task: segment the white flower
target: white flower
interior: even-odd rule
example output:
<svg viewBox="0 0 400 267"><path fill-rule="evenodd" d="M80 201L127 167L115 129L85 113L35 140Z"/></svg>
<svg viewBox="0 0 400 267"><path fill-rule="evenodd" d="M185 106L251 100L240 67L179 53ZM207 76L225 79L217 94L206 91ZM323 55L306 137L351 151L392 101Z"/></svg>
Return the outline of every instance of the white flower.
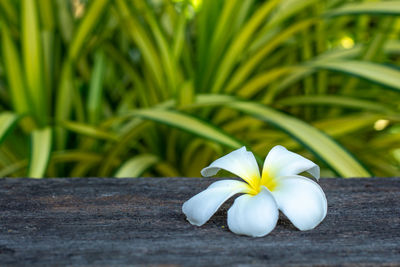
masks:
<svg viewBox="0 0 400 267"><path fill-rule="evenodd" d="M191 224L200 226L207 222L211 217L225 201L234 195L240 193L245 193L235 199L234 203L228 211L228 226L233 233L257 237L265 236L273 230L277 222L280 209L295 226L302 231L315 228L325 217L327 213L327 201L324 193L320 186L311 179L297 175L303 172L307 172L319 180L320 171L318 166L311 161L281 146L275 146L269 153L265 160L261 177L254 155L243 147L228 154L216 160L201 171L202 176L209 177L215 175L221 168L242 178L245 182L234 180L223 180L212 183L207 189L194 196L183 204L182 210Z"/></svg>

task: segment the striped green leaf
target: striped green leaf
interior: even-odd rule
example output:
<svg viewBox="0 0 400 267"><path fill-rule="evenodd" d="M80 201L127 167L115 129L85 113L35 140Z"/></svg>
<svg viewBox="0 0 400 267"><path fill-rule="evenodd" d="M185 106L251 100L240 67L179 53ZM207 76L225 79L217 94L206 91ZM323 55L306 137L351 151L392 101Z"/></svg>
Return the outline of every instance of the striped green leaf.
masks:
<svg viewBox="0 0 400 267"><path fill-rule="evenodd" d="M338 8L327 12L326 16L330 17L344 15L356 15L360 14L381 15L400 15L400 1L373 1L369 2L365 2L359 3L361 2L347 4L342 6Z"/></svg>
<svg viewBox="0 0 400 267"><path fill-rule="evenodd" d="M72 121L65 121L60 123L60 126L70 131L83 135L99 139L102 139L114 141L118 139L117 135L114 134L90 125L80 123Z"/></svg>
<svg viewBox="0 0 400 267"><path fill-rule="evenodd" d="M122 151L128 147L131 142L137 138L137 136L143 132L147 131L149 126L152 123L148 121L144 121L138 118L132 120L124 125L120 132L120 136L118 137L118 141L115 145L111 147L107 154L105 156L102 164L99 169L98 176L109 176L113 167L113 159L117 158Z"/></svg>
<svg viewBox="0 0 400 267"><path fill-rule="evenodd" d="M311 64L306 63L306 64L299 66L295 66L294 71L282 79L276 87L272 88L267 91L267 104L277 93L281 92L290 86L304 78L314 73L317 69L309 67L315 62L326 62L349 59L355 58L360 56L364 48L363 46L357 46L350 49L340 49L332 50L322 54L311 61ZM384 47L384 52L388 54L392 53L396 54L400 54L400 43L393 41L387 41Z"/></svg>
<svg viewBox="0 0 400 267"><path fill-rule="evenodd" d="M211 91L215 93L220 92L223 85L232 69L233 69L236 62L237 58L243 51L243 50L250 41L253 34L257 29L265 20L265 18L269 15L273 8L277 5L279 1L274 0L263 3L257 10L257 11L246 24L241 31L234 40L223 58L221 63L217 71L216 75L216 79L211 90Z"/></svg>
<svg viewBox="0 0 400 267"><path fill-rule="evenodd" d="M11 132L19 118L19 116L11 112L3 112L1 113L0 114L0 146L6 137L8 135L7 134Z"/></svg>
<svg viewBox="0 0 400 267"><path fill-rule="evenodd" d="M140 49L144 60L147 64L149 66L148 70L152 75L159 86L162 88L164 80L162 76L161 60L157 52L154 44L149 37L147 32L141 25L134 14L132 14L125 0L117 0L116 2L122 21L129 27L125 28L128 30L131 37L135 42Z"/></svg>
<svg viewBox="0 0 400 267"><path fill-rule="evenodd" d="M372 128L375 122L380 119L384 119L385 117L379 114L361 113L357 113L353 115L344 115L344 116L325 119L318 121L314 122L313 126L323 131L333 137L340 137L346 135L351 134L366 128Z"/></svg>
<svg viewBox="0 0 400 267"><path fill-rule="evenodd" d="M157 156L150 154L141 154L141 155L133 157L126 162L119 168L114 176L115 177L121 178L130 177L138 177L142 175L146 170L155 164L160 160Z"/></svg>
<svg viewBox="0 0 400 267"><path fill-rule="evenodd" d="M12 3L12 1L4 0L2 1L0 1L0 10L8 20L14 24L16 24L18 20L18 15L16 10Z"/></svg>
<svg viewBox="0 0 400 267"><path fill-rule="evenodd" d="M303 144L318 157L322 160L336 172L343 177L370 177L371 175L349 152L327 135L308 124L296 118L259 104L248 102L238 102L228 104L228 106L232 108L270 123L283 130Z"/></svg>
<svg viewBox="0 0 400 267"><path fill-rule="evenodd" d="M85 43L94 29L105 10L109 1L110 0L100 0L96 1L92 1L88 7L82 20L76 32L73 37L72 41L69 45L68 57L64 62L61 72L56 104L56 119L59 121L64 121L69 119L73 97L73 93L75 90L73 80L73 63L79 56L84 48ZM67 135L62 129L57 129L56 138L57 136L57 148L64 149Z"/></svg>
<svg viewBox="0 0 400 267"><path fill-rule="evenodd" d="M69 59L76 60L84 46L90 34L94 29L99 20L106 9L109 0L98 0L96 1L91 1L83 19L80 24L76 33L73 38L72 43L70 44L69 55ZM31 0L26 0L29 1Z"/></svg>
<svg viewBox="0 0 400 267"><path fill-rule="evenodd" d="M151 29L152 34L156 42L155 42L158 48L161 61L163 65L163 69L167 78L168 84L169 89L176 90L176 80L179 75L176 74L179 73L179 69L174 60L172 50L169 43L167 39L163 33L160 26L155 17L152 10L145 4L142 7L141 4L145 2L138 1L137 4L139 8L144 8L143 12L146 14L145 18L146 18Z"/></svg>
<svg viewBox="0 0 400 267"><path fill-rule="evenodd" d="M61 74L57 97L56 106L55 105L56 112L55 116L57 121L63 121L68 120L71 110L71 106L73 99L73 93L75 90L73 82L72 73L72 67L69 63L64 65ZM67 135L64 129L56 128L56 147L59 149L64 149Z"/></svg>
<svg viewBox="0 0 400 267"><path fill-rule="evenodd" d="M202 103L206 104L211 99L218 100L221 102L214 102L218 105L229 107L274 125L287 133L306 147L335 171L340 175L344 177L370 177L371 175L354 156L333 139L329 136L307 123L296 118L278 111L266 106L252 102L236 101L233 97L217 95L202 95L197 98L198 105Z"/></svg>
<svg viewBox="0 0 400 267"><path fill-rule="evenodd" d="M100 51L95 54L94 68L92 73L89 91L87 106L89 121L90 124L96 125L100 117L101 111L103 88L103 83L105 68L105 57L103 52Z"/></svg>
<svg viewBox="0 0 400 267"><path fill-rule="evenodd" d="M191 133L227 146L233 148L237 148L243 145L242 143L216 127L209 123L201 120L193 116L186 114L174 111L158 109L149 109L145 110L136 111L131 115L137 116L142 118L159 122Z"/></svg>
<svg viewBox="0 0 400 267"><path fill-rule="evenodd" d="M248 99L252 97L257 94L260 90L264 88L273 81L274 81L283 76L286 75L291 72L294 68L292 67L284 67L280 68L276 68L272 70L258 75L252 79L251 79L237 91L238 96Z"/></svg>
<svg viewBox="0 0 400 267"><path fill-rule="evenodd" d="M27 85L35 112L36 120L44 126L46 119L46 114L48 114L47 105L48 104L46 91L44 85L44 69L42 51L42 42L40 34L39 22L37 9L37 1L25 0L22 3L22 34L23 32L22 38L24 63Z"/></svg>
<svg viewBox="0 0 400 267"><path fill-rule="evenodd" d="M11 94L11 98L14 110L20 114L23 114L27 112L31 109L31 105L29 105L29 97L26 90L24 82L24 78L22 69L21 64L21 60L16 47L11 38L11 36L7 26L3 24L1 28L2 32L2 36L1 40L2 44L2 52L4 65L6 73L7 81L9 85L9 89Z"/></svg>
<svg viewBox="0 0 400 267"><path fill-rule="evenodd" d="M97 163L101 161L103 155L99 154L86 152L70 150L65 150L63 151L56 151L52 153L51 163L69 162L78 161L81 163Z"/></svg>
<svg viewBox="0 0 400 267"><path fill-rule="evenodd" d="M300 22L296 24L292 25L284 30L285 31L280 32L266 44L264 45L258 50L247 60L241 64L237 70L235 70L234 74L231 79L228 83L226 87L226 92L231 92L247 79L252 72L260 65L274 49L280 45L285 41L290 38L297 33L308 28L312 25L316 23L317 20L313 19L309 19ZM215 90L211 92L216 92Z"/></svg>
<svg viewBox="0 0 400 267"><path fill-rule="evenodd" d="M28 160L21 160L23 161L19 161L7 166L0 170L0 177L8 177L12 175L14 175L25 168L28 164Z"/></svg>
<svg viewBox="0 0 400 267"><path fill-rule="evenodd" d="M363 99L344 96L336 95L299 95L301 96L288 97L280 100L275 103L278 105L286 106L305 105L329 105L356 109L360 109L378 112L387 113L391 113L396 112L387 105L367 100L363 100Z"/></svg>
<svg viewBox="0 0 400 267"><path fill-rule="evenodd" d="M319 61L311 63L310 62L310 66L320 69L325 69L344 73L348 74L365 79L391 89L400 90L400 70L386 66L381 64L363 61L349 60L337 60L335 61Z"/></svg>
<svg viewBox="0 0 400 267"><path fill-rule="evenodd" d="M46 171L49 160L51 155L52 137L52 130L50 127L46 127L46 128L34 130L31 135L31 143L30 158L28 172L28 177L35 178L42 178Z"/></svg>

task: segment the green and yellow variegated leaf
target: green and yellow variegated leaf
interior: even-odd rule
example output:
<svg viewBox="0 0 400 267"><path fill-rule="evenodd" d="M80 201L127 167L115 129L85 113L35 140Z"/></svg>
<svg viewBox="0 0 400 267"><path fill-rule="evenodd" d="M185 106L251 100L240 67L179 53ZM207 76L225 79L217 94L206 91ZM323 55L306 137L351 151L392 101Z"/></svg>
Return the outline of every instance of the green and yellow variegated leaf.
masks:
<svg viewBox="0 0 400 267"><path fill-rule="evenodd" d="M90 124L95 125L98 123L99 118L101 114L101 110L103 89L103 83L106 63L104 53L100 51L96 53L93 72L91 78L89 93L87 104L88 115Z"/></svg>
<svg viewBox="0 0 400 267"><path fill-rule="evenodd" d="M330 17L344 15L357 15L361 14L380 15L400 15L400 1L367 1L369 2L364 2L350 3L337 8L330 11L326 12L326 16Z"/></svg>
<svg viewBox="0 0 400 267"><path fill-rule="evenodd" d="M142 117L140 118L151 120L174 127L191 133L227 146L233 148L237 148L243 145L242 143L233 137L226 133L209 123L191 115L186 114L175 111L159 109L150 109L146 110L142 110L133 112L132 115L135 116Z"/></svg>
<svg viewBox="0 0 400 267"><path fill-rule="evenodd" d="M7 134L11 132L17 122L19 118L19 116L11 112L4 112L0 113L0 146L6 137L8 135Z"/></svg>
<svg viewBox="0 0 400 267"><path fill-rule="evenodd" d="M93 138L109 140L113 141L118 140L118 136L117 135L98 128L98 127L91 126L89 125L71 121L65 121L60 123L60 126L68 130L76 133L82 135L88 136Z"/></svg>
<svg viewBox="0 0 400 267"><path fill-rule="evenodd" d="M1 28L1 36L2 52L4 67L6 75L7 80L9 84L9 88L11 96L11 100L15 111L20 114L24 114L28 112L32 107L30 104L30 97L27 90L24 82L23 71L21 65L21 58L15 45L11 37L11 35L7 25L3 24Z"/></svg>
<svg viewBox="0 0 400 267"><path fill-rule="evenodd" d="M298 119L259 104L248 102L239 102L235 103L230 103L229 107L233 108L272 124L286 132L304 145L318 157L331 167L335 172L344 177L367 177L371 176L370 174L349 152L327 135L306 123Z"/></svg>
<svg viewBox="0 0 400 267"><path fill-rule="evenodd" d="M44 177L51 154L52 140L52 130L50 127L46 127L46 128L34 130L31 135L31 141L30 158L28 172L28 177L35 178L40 178Z"/></svg>
<svg viewBox="0 0 400 267"><path fill-rule="evenodd" d="M134 177L138 177L143 174L146 170L155 164L160 160L157 156L149 154L143 154L132 158L125 162L117 171L114 176L119 178Z"/></svg>
<svg viewBox="0 0 400 267"><path fill-rule="evenodd" d="M153 1L109 0L82 1L62 0L0 0L0 176L22 176L27 169L32 177L57 176L140 176L144 173L154 176L199 176L199 170L227 151L246 144L257 155L265 154L270 147L280 144L297 151L306 149L329 165L329 169L322 166L322 174L346 177L371 175L353 154L377 175L399 175L400 153L398 142L400 129L400 37L400 1L284 0L261 1L257 0L204 0L200 1L162 0ZM13 135L8 134L19 121L19 117L24 118ZM29 135L32 141L31 154L29 158Z"/></svg>
<svg viewBox="0 0 400 267"><path fill-rule="evenodd" d="M386 66L381 64L364 61L347 60L345 61L335 60L337 61L319 61L311 63L310 62L310 66L320 69L325 69L339 72L362 78L370 81L380 85L384 87L389 88L400 91L400 72L398 69Z"/></svg>
<svg viewBox="0 0 400 267"><path fill-rule="evenodd" d="M371 174L352 155L337 142L324 133L303 121L275 110L266 106L259 104L250 102L236 101L231 101L234 99L224 96L220 97L221 103L224 99L227 102L224 105L242 112L264 121L270 123L284 131L304 145L318 157L330 166L335 172L344 177L369 177ZM219 96L208 95L204 95L198 98L198 102L207 102L210 97L218 100Z"/></svg>
<svg viewBox="0 0 400 267"><path fill-rule="evenodd" d="M70 45L69 54L69 58L72 60L76 60L76 59L82 51L88 38L90 34L95 28L95 27L102 15L105 11L108 4L109 0L99 0L95 1L92 1L87 9L86 13L84 17L79 25L77 30Z"/></svg>
<svg viewBox="0 0 400 267"><path fill-rule="evenodd" d="M44 81L44 72L42 40L40 34L38 9L36 1L24 0L22 7L22 34L23 52L24 66L28 91L32 100L31 104L37 121L43 126L46 121L46 114L48 114L48 107L47 109L48 101ZM19 79L23 79L21 76Z"/></svg>
<svg viewBox="0 0 400 267"><path fill-rule="evenodd" d="M299 95L301 96L296 96L284 98L276 102L277 105L287 106L306 105L325 105L350 108L355 109L359 109L378 112L383 113L395 113L394 109L389 107L388 105L383 104L368 100L358 98L336 95Z"/></svg>

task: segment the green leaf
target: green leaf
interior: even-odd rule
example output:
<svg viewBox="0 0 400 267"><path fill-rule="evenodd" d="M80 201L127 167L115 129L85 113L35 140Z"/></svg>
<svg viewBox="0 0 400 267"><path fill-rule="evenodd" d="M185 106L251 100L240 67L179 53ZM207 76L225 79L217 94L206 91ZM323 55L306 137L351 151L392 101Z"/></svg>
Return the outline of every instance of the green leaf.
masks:
<svg viewBox="0 0 400 267"><path fill-rule="evenodd" d="M226 133L205 121L199 119L190 115L173 111L157 109L149 109L147 110L142 110L133 112L132 115L141 117L142 118L159 122L191 133L227 146L233 148L237 148L242 146L242 143Z"/></svg>
<svg viewBox="0 0 400 267"><path fill-rule="evenodd" d="M113 141L118 140L118 137L114 134L92 126L72 121L65 121L60 123L60 127L61 126L66 129L77 133L80 134L95 138L109 140Z"/></svg>
<svg viewBox="0 0 400 267"><path fill-rule="evenodd" d="M361 46L357 46L350 49L341 49L331 50L320 55L311 61L310 60L310 64L306 63L303 65L297 66L294 68L294 71L282 79L276 87L270 88L267 92L266 103L270 103L274 96L300 80L314 73L317 69L309 67L315 62L327 62L348 59L359 57L364 48ZM400 42L391 41L386 43L384 49L386 53L391 54L389 53L399 54L400 48Z"/></svg>
<svg viewBox="0 0 400 267"><path fill-rule="evenodd" d="M363 61L349 60L338 60L336 61L318 61L310 63L310 66L320 69L325 69L339 72L348 74L368 80L388 88L395 89L396 91L400 90L400 71L394 68L388 67L381 64Z"/></svg>
<svg viewBox="0 0 400 267"><path fill-rule="evenodd" d="M248 81L237 91L237 95L245 99L248 99L252 97L257 94L260 90L265 88L267 86L273 81L293 71L294 67L282 67L280 68L275 68L264 73L261 73Z"/></svg>
<svg viewBox="0 0 400 267"><path fill-rule="evenodd" d="M144 9L143 12L148 23L150 27L151 31L150 31L154 37L156 44L158 48L161 61L163 65L163 69L167 78L168 83L168 87L173 93L176 89L176 78L180 75L176 75L179 73L179 67L175 63L172 50L169 43L167 39L162 32L160 26L155 17L152 10L147 7L149 6L145 4L143 5ZM146 2L138 1L136 5L140 8L141 4Z"/></svg>
<svg viewBox="0 0 400 267"><path fill-rule="evenodd" d="M185 7L182 12L178 15L178 20L174 34L172 47L173 55L175 61L179 61L178 60L181 54L183 47L185 44L185 32L187 20L186 14L187 10L187 5L185 5Z"/></svg>
<svg viewBox="0 0 400 267"><path fill-rule="evenodd" d="M40 32L36 1L24 0L22 3L22 39L24 62L25 72L27 80L27 87L29 91L35 113L36 120L43 125L45 124L48 112L47 107L48 103L47 98L47 94L44 85L44 75L43 73L44 69L42 53L42 42Z"/></svg>
<svg viewBox="0 0 400 267"><path fill-rule="evenodd" d="M291 26L280 32L275 36L266 44L264 45L239 66L226 87L226 92L231 92L247 79L252 72L260 65L262 61L266 59L271 52L285 41L290 38L297 33L307 28L316 23L317 20L313 19L309 19L297 23Z"/></svg>
<svg viewBox="0 0 400 267"><path fill-rule="evenodd" d="M384 46L384 52L390 55L390 54L399 55L400 53L400 41L398 40L386 40L386 42Z"/></svg>
<svg viewBox="0 0 400 267"><path fill-rule="evenodd" d="M79 55L84 47L85 43L89 36L89 35L94 29L96 25L103 13L106 9L109 0L97 0L95 1L91 1L85 13L85 15L80 24L76 33L73 38L73 40L69 48L69 59L76 60ZM31 0L26 0L29 1Z"/></svg>
<svg viewBox="0 0 400 267"><path fill-rule="evenodd" d="M71 110L71 106L73 99L73 94L75 90L72 75L72 68L71 64L67 63L63 65L61 73L60 82L58 90L56 105L55 107L56 111L56 117L55 115L57 121L64 121L69 119L70 114ZM67 136L65 130L56 127L56 145L57 149L64 149L66 141Z"/></svg>
<svg viewBox="0 0 400 267"><path fill-rule="evenodd" d="M316 2L318 2L318 0L305 0L301 1L295 0L282 0L279 5L276 11L272 16L272 19L267 23L266 27L271 27L271 25L276 25L291 17L292 16L294 16L309 6L310 6Z"/></svg>
<svg viewBox="0 0 400 267"><path fill-rule="evenodd" d="M31 135L31 145L30 158L28 172L28 177L35 178L42 178L44 175L51 155L52 137L52 130L50 127L46 127L46 128L34 130Z"/></svg>
<svg viewBox="0 0 400 267"><path fill-rule="evenodd" d="M257 29L265 20L265 19L272 10L278 3L279 1L272 0L274 1L269 1L262 4L253 15L233 41L231 45L224 56L216 74L216 79L210 92L216 93L220 91L227 78L229 74L233 69L238 57L242 53L244 49L251 39L252 35Z"/></svg>
<svg viewBox="0 0 400 267"><path fill-rule="evenodd" d="M271 18L263 27L260 31L261 32L257 35L257 39L253 41L253 44L249 47L249 51L255 51L261 48L265 45L269 43L271 35L269 34L277 28L280 28L280 23L282 23L286 20L302 12L302 11L316 2L321 2L318 0L304 0L300 1L296 0L281 0L278 6L271 16Z"/></svg>
<svg viewBox="0 0 400 267"><path fill-rule="evenodd" d="M98 172L99 176L107 176L111 175L111 170L113 167L113 160L117 158L122 151L128 147L132 140L136 140L137 136L143 132L141 131L147 131L150 124L150 121L144 121L138 118L132 120L125 125L121 128L120 133L118 140L115 145L111 147L105 155L103 162L100 167Z"/></svg>
<svg viewBox="0 0 400 267"><path fill-rule="evenodd" d="M207 58L209 59L207 62L207 67L203 76L202 81L203 82L202 87L205 88L210 85L204 83L210 81L211 76L214 74L216 65L220 62L221 57L224 50L229 43L231 36L232 30L232 26L238 18L237 11L238 6L238 2L242 4L245 2L248 4L253 4L251 0L250 1L242 1L232 0L230 1L226 1L222 7L221 11L219 15L218 19L215 24L216 26L212 35L207 52Z"/></svg>
<svg viewBox="0 0 400 267"><path fill-rule="evenodd" d="M19 161L7 166L0 170L0 177L9 177L9 176L14 174L14 175L21 170L25 168L28 164L28 160L24 159L26 160Z"/></svg>
<svg viewBox="0 0 400 267"><path fill-rule="evenodd" d="M162 73L163 73L161 66L161 60L158 55L155 48L154 44L149 37L147 32L141 25L134 14L132 14L129 8L124 0L117 0L116 3L119 10L120 15L122 18L123 23L127 25L126 29L128 30L130 35L140 49L140 51L143 55L143 59L146 63L148 67L148 72L151 73L157 83L157 85L163 89L164 81Z"/></svg>
<svg viewBox="0 0 400 267"><path fill-rule="evenodd" d="M333 137L339 137L360 131L362 129L368 128L371 129L376 121L385 117L379 114L359 113L355 113L357 114L344 115L340 117L329 118L314 122L313 126L323 131Z"/></svg>
<svg viewBox="0 0 400 267"><path fill-rule="evenodd" d="M157 156L150 154L141 154L141 155L133 157L123 164L118 170L115 175L115 177L121 178L128 177L138 177L143 174L146 170L155 164L160 160Z"/></svg>
<svg viewBox="0 0 400 267"><path fill-rule="evenodd" d="M0 113L0 146L6 137L8 135L7 134L11 132L19 118L19 116L11 112L6 112L8 111Z"/></svg>
<svg viewBox="0 0 400 267"><path fill-rule="evenodd" d="M259 104L248 102L236 102L227 104L227 106L270 123L283 130L304 145L342 177L370 177L371 175L353 156L340 145L327 135L306 123L296 118L277 111L268 107Z"/></svg>
<svg viewBox="0 0 400 267"><path fill-rule="evenodd" d="M329 166L336 172L343 177L370 177L371 175L354 156L328 135L308 124L296 118L260 104L252 102L239 101L232 97L221 95L199 95L197 99L197 104L207 104L210 99L214 99L216 105L220 105L232 108L271 124L284 131L301 143Z"/></svg>
<svg viewBox="0 0 400 267"><path fill-rule="evenodd" d="M96 53L94 63L94 68L91 77L87 106L88 112L89 123L95 125L98 123L100 116L102 102L103 86L103 82L105 70L105 61L104 52L100 51Z"/></svg>
<svg viewBox="0 0 400 267"><path fill-rule="evenodd" d="M317 69L312 68L307 63L302 65L296 66L292 68L293 71L285 77L282 78L275 87L269 88L264 98L263 103L271 103L275 96L295 83L308 76L314 74ZM312 65L312 63L316 61L328 61L351 58L357 57L361 54L362 48L361 46L358 46L350 49L341 49L331 50L320 55L314 59L310 61Z"/></svg>
<svg viewBox="0 0 400 267"><path fill-rule="evenodd" d="M55 8L57 9L57 13L54 15L57 15L59 23L59 30L62 38L66 43L70 43L72 37L74 26L74 21L72 12L70 12L70 2L62 0L56 0L52 2L54 3L55 1Z"/></svg>
<svg viewBox="0 0 400 267"><path fill-rule="evenodd" d="M38 12L40 18L41 32L43 55L43 80L46 93L46 99L50 100L53 99L53 91L55 91L53 88L54 76L56 73L57 67L54 65L57 60L55 54L57 46L57 38L55 32L56 21L55 20L56 17L54 13L55 8L53 0L42 0L38 2Z"/></svg>
<svg viewBox="0 0 400 267"><path fill-rule="evenodd" d="M20 57L17 51L17 49L11 38L11 36L8 28L4 23L1 28L2 30L2 48L3 60L7 79L11 95L11 99L13 104L14 109L17 113L22 114L27 113L31 109L31 105L29 105L29 97L26 88L25 88L23 72L22 70Z"/></svg>
<svg viewBox="0 0 400 267"><path fill-rule="evenodd" d="M4 1L0 1L0 11L4 13L4 15L11 23L16 24L17 24L18 20L18 15L15 9L11 0L2 0Z"/></svg>
<svg viewBox="0 0 400 267"><path fill-rule="evenodd" d="M300 95L298 96L288 97L280 100L275 103L278 105L286 106L305 105L328 105L344 107L348 108L361 109L378 112L387 113L394 113L395 111L389 107L387 105L371 101L358 98L336 95Z"/></svg>
<svg viewBox="0 0 400 267"><path fill-rule="evenodd" d="M329 17L344 15L357 15L361 14L380 15L400 15L400 1L378 1L376 2L373 1L369 2L365 2L359 3L361 2L347 4L342 6L338 8L327 12L325 15Z"/></svg>
<svg viewBox="0 0 400 267"><path fill-rule="evenodd" d="M94 153L86 152L78 150L65 150L63 151L56 151L52 153L51 163L54 163L79 161L79 163L97 163L101 161L103 155Z"/></svg>

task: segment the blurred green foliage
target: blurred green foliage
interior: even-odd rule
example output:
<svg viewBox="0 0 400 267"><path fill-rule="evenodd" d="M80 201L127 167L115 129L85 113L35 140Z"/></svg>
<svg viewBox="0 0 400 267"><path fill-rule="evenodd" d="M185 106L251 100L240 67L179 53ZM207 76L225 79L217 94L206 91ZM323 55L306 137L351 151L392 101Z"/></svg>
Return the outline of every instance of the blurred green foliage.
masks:
<svg viewBox="0 0 400 267"><path fill-rule="evenodd" d="M398 176L400 160L400 39L400 1L279 0L195 0L90 0L1 0L0 5L0 177L11 176L48 177L99 176L133 177L142 176L199 176L199 171L217 157L243 145L248 146L262 160L272 146L280 144L314 160L322 166L323 176L359 177L364 176Z"/></svg>

